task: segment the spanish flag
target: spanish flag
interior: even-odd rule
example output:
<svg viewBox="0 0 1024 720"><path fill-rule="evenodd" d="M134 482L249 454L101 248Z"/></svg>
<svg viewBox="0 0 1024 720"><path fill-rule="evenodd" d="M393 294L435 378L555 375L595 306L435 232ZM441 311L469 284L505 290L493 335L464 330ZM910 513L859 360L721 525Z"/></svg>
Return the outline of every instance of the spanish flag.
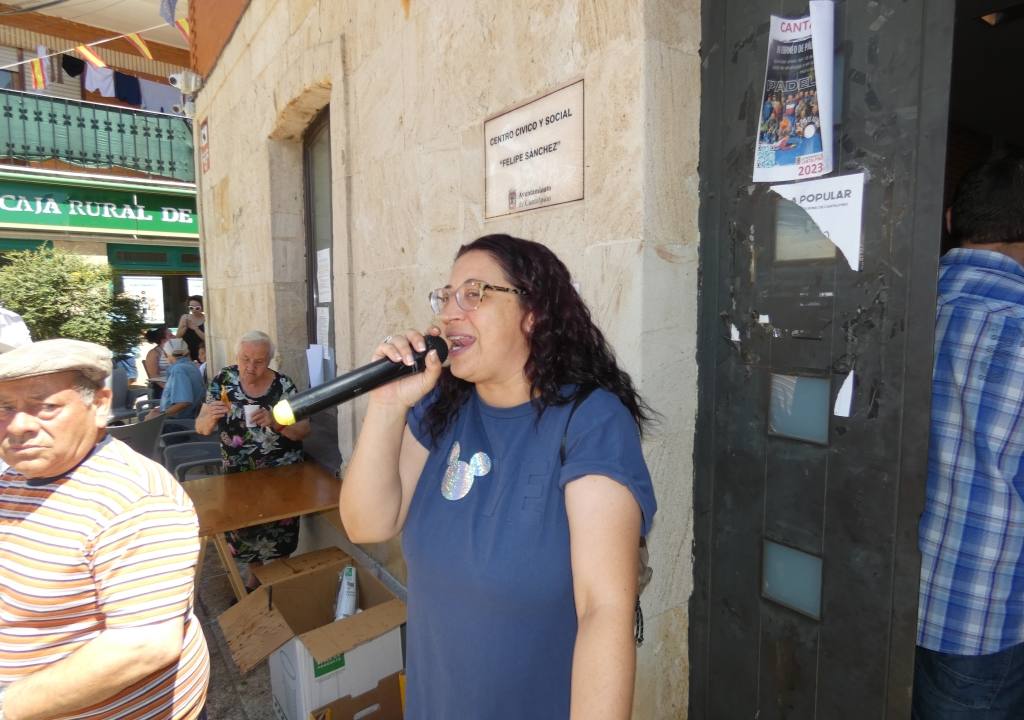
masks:
<svg viewBox="0 0 1024 720"><path fill-rule="evenodd" d="M152 54L147 44L138 33L129 33L124 36L128 41L134 45L141 55L150 60L154 59Z"/></svg>
<svg viewBox="0 0 1024 720"><path fill-rule="evenodd" d="M30 60L29 68L31 79L31 85L33 90L42 90L47 87L47 83L45 70L43 66L43 58L34 58Z"/></svg>
<svg viewBox="0 0 1024 720"><path fill-rule="evenodd" d="M185 18L180 18L175 21L175 25L187 43L191 46L191 30L189 21Z"/></svg>
<svg viewBox="0 0 1024 720"><path fill-rule="evenodd" d="M80 45L75 48L78 54L95 69L100 69L105 68L108 66L91 47L87 45Z"/></svg>

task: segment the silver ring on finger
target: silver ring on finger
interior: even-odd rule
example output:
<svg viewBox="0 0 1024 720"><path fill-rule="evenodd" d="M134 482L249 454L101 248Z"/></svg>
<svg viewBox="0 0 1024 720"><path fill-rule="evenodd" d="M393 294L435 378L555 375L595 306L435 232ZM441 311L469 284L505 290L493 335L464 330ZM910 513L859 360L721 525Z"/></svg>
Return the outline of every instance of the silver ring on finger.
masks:
<svg viewBox="0 0 1024 720"><path fill-rule="evenodd" d="M385 336L382 342L382 344L388 344L392 342L393 336L392 335L389 335Z"/></svg>

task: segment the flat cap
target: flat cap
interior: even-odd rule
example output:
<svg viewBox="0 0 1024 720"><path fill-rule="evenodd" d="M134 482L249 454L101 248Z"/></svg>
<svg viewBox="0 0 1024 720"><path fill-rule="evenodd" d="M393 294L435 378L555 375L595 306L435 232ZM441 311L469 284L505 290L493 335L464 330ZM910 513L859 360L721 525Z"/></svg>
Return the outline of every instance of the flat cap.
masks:
<svg viewBox="0 0 1024 720"><path fill-rule="evenodd" d="M34 342L21 346L0 355L0 382L73 370L81 372L95 382L102 383L112 372L112 354L108 349L94 343L68 339L53 339Z"/></svg>

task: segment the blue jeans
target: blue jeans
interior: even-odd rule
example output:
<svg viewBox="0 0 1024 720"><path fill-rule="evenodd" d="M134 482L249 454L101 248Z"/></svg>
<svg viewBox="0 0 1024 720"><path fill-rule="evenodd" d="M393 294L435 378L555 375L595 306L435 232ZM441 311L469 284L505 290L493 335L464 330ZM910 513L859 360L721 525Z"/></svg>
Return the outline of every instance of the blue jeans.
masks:
<svg viewBox="0 0 1024 720"><path fill-rule="evenodd" d="M1024 644L1019 644L993 654L976 656L957 655L937 652L920 647L916 647L912 720L1012 720L1024 718Z"/></svg>

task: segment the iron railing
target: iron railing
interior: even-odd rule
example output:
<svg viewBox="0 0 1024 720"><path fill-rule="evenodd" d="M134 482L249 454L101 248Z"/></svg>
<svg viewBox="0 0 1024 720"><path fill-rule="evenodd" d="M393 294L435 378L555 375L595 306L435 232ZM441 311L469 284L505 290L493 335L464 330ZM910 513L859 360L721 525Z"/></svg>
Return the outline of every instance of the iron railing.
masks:
<svg viewBox="0 0 1024 720"><path fill-rule="evenodd" d="M34 162L53 158L84 168L125 168L148 176L195 182L195 165L191 122L184 117L0 89L0 162Z"/></svg>

